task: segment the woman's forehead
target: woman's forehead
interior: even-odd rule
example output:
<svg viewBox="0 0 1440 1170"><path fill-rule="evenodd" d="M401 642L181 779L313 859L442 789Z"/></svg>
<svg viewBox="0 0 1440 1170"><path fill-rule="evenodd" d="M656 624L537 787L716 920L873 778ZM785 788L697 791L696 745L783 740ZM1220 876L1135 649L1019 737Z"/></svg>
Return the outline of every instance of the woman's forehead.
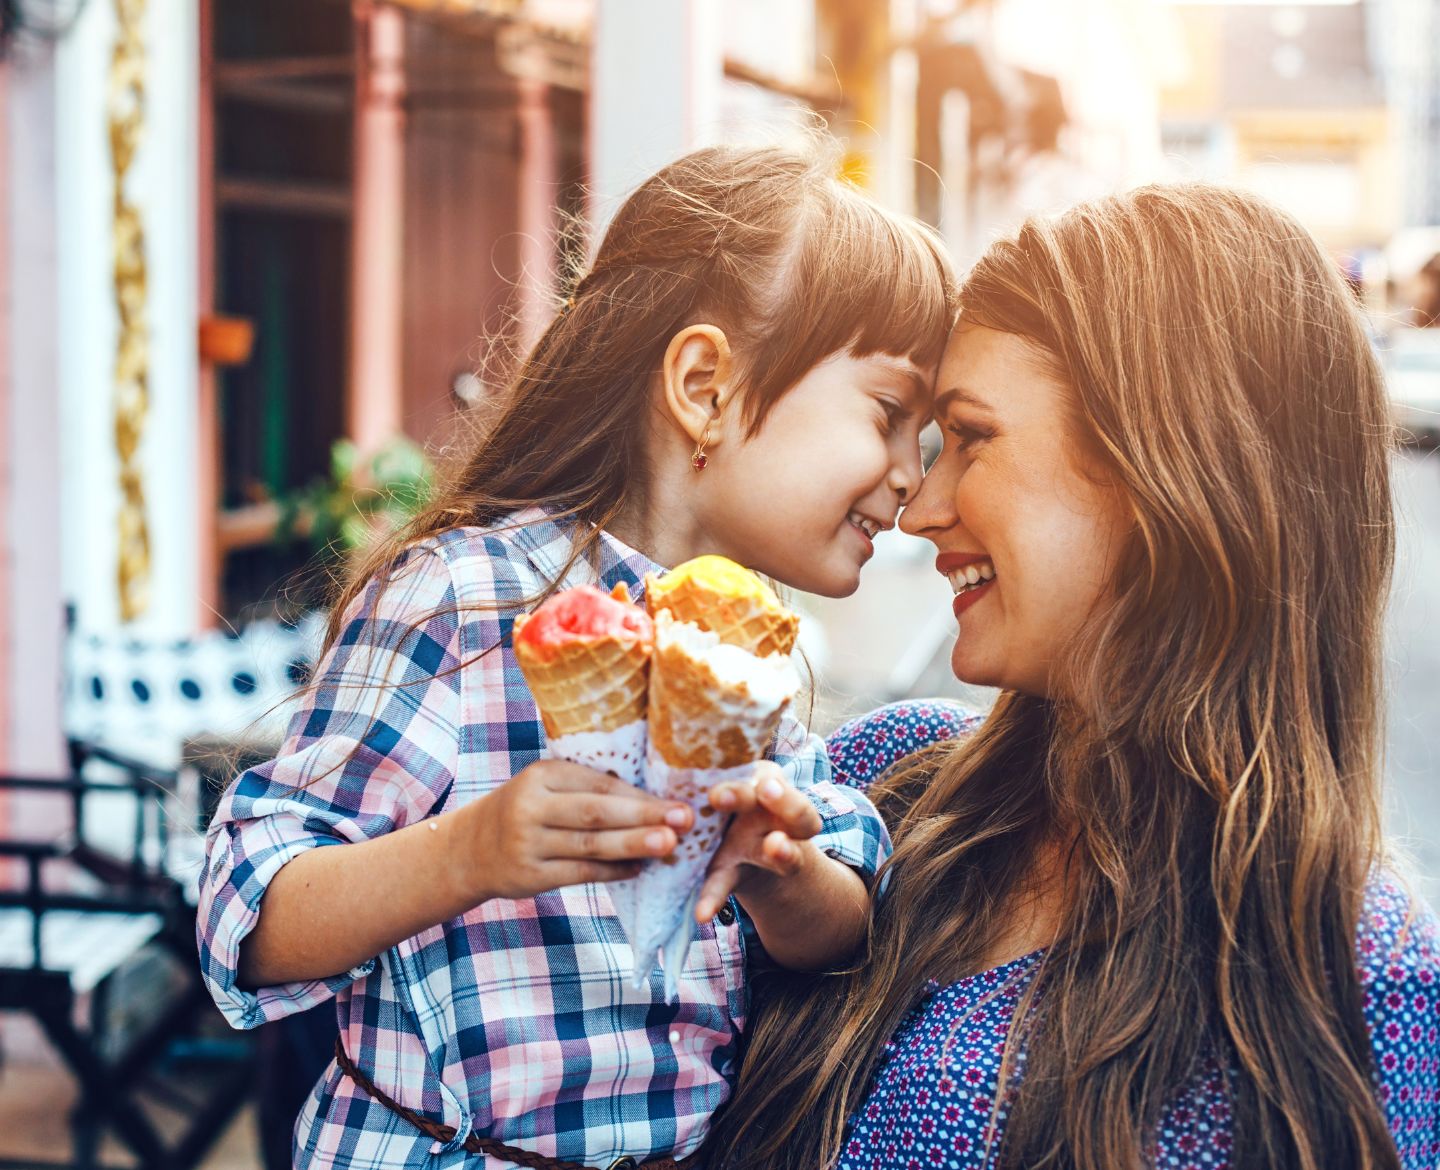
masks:
<svg viewBox="0 0 1440 1170"><path fill-rule="evenodd" d="M1055 375L1053 358L1038 344L1023 336L976 325L970 325L956 330L951 337L940 364L935 391L937 412L952 403L963 403L978 409L1000 412L1023 387L1032 387L1041 393L1064 394L1067 386Z"/></svg>

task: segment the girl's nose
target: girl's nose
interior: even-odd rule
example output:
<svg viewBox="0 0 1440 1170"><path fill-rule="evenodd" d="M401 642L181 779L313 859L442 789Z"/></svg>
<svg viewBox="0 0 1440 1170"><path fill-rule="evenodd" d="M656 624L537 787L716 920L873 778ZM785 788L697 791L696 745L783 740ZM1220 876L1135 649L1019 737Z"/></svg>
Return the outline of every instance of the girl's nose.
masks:
<svg viewBox="0 0 1440 1170"><path fill-rule="evenodd" d="M900 504L904 505L915 498L923 478L923 471L918 449L906 453L901 459L893 463L886 483L896 495Z"/></svg>

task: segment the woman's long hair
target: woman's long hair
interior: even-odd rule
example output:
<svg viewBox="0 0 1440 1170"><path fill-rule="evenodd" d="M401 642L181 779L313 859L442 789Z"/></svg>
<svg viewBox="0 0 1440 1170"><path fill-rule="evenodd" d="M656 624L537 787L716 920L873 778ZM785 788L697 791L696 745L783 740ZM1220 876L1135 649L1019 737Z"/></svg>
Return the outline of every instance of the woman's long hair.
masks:
<svg viewBox="0 0 1440 1170"><path fill-rule="evenodd" d="M750 434L758 430L771 406L817 363L836 352L908 354L924 367L937 361L955 314L955 281L942 244L923 224L891 213L839 178L838 144L817 131L790 145L706 148L689 154L650 177L617 210L591 266L487 412L463 458L426 509L352 568L333 608L325 645L333 643L350 603L417 544L454 526L492 526L517 510L540 504L577 520L572 562L595 551L601 530L627 508L642 507L653 381L672 336L688 324L708 321L725 329L733 347Z"/></svg>
<svg viewBox="0 0 1440 1170"><path fill-rule="evenodd" d="M1066 900L1059 930L1012 1025L1003 1079L1023 1043L1027 1064L1012 1081L1000 1166L1125 1170L1148 1164L1161 1112L1208 1057L1230 1070L1234 1168L1396 1170L1400 1166L1375 1094L1353 944L1368 878L1378 859L1383 620L1393 558L1387 402L1380 371L1341 275L1299 223L1256 197L1209 186L1153 187L1081 206L1054 220L1032 220L988 251L962 287L960 320L1021 336L1043 348L1069 386L1076 439L1096 449L1133 516L1133 530L1106 600L1066 654L1059 702L1007 692L972 740L921 759L880 791L898 820L888 893L878 902L865 965L776 990L759 1013L736 1096L712 1137L710 1166L765 1170L831 1167L888 1039L929 978L950 980L977 969L1025 890L1037 846L1063 833Z"/></svg>

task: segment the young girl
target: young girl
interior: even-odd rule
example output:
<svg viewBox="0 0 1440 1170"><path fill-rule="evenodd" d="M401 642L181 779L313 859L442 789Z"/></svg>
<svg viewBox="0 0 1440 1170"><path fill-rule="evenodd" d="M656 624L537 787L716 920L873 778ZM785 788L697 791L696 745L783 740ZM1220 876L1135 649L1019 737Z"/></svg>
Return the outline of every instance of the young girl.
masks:
<svg viewBox="0 0 1440 1170"><path fill-rule="evenodd" d="M391 1167L510 1166L667 1166L695 1151L730 1087L747 1006L746 958L813 970L844 960L865 931L868 883L889 844L865 798L832 786L823 746L790 723L754 784L716 789L711 801L735 815L696 910L701 923L675 1004L666 1004L659 975L640 992L627 986L631 959L604 885L669 852L693 819L688 808L640 794L608 776L541 758L543 727L508 646L513 619L553 589L585 582L639 589L646 574L705 552L724 554L794 587L836 597L853 592L875 536L917 489L933 372L952 317L953 282L938 244L835 179L829 151L712 149L689 156L648 180L619 211L590 270L522 366L457 479L409 529L372 557L338 600L322 661L279 758L237 777L212 824L199 915L202 966L215 998L233 1025L250 1028L336 997L341 1043L296 1126L299 1166Z"/></svg>

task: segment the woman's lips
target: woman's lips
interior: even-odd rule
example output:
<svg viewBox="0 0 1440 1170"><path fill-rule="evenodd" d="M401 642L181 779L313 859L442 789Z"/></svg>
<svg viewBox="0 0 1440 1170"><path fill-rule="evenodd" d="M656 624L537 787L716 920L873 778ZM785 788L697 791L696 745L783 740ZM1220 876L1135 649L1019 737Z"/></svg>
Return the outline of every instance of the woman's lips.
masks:
<svg viewBox="0 0 1440 1170"><path fill-rule="evenodd" d="M968 589L954 596L952 607L957 618L993 589L995 583L993 579Z"/></svg>
<svg viewBox="0 0 1440 1170"><path fill-rule="evenodd" d="M936 570L946 577L956 591L953 603L953 610L957 618L991 590L996 576L992 559L985 553L942 552L937 556L935 564Z"/></svg>

